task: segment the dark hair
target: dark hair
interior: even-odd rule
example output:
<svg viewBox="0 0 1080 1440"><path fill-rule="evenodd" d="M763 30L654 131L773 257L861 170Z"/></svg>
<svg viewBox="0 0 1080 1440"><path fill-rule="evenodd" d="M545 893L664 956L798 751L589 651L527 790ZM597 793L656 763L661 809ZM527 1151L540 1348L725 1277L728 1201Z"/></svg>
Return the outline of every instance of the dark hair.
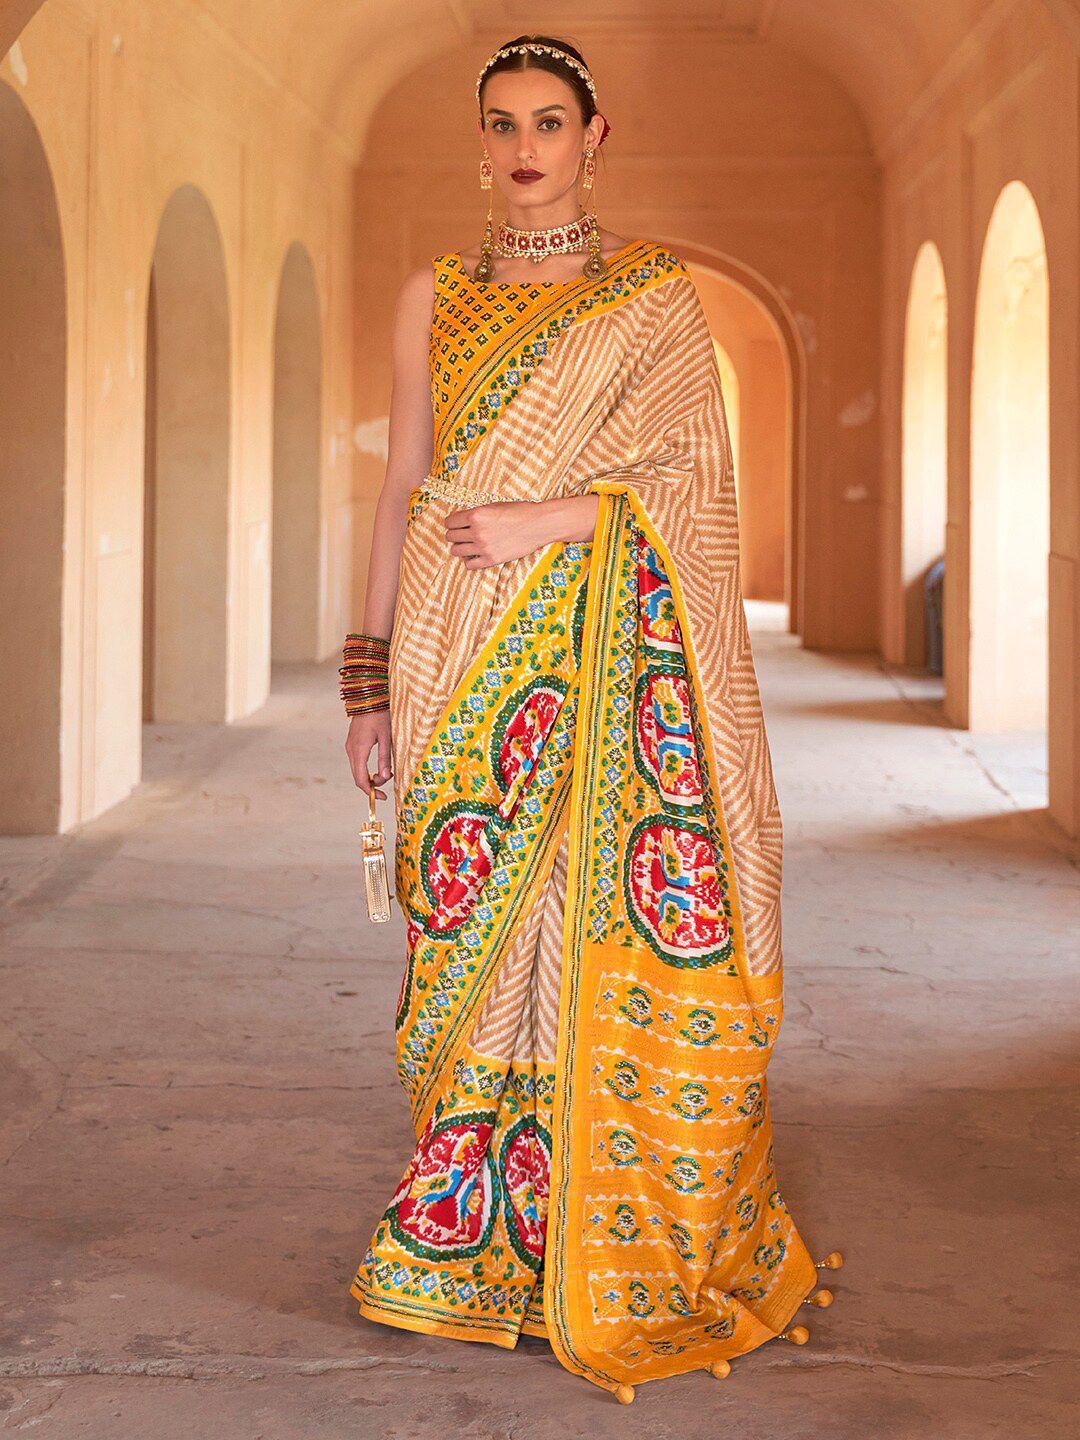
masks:
<svg viewBox="0 0 1080 1440"><path fill-rule="evenodd" d="M553 54L525 51L500 55L485 72L479 94L481 114L483 119L483 91L488 78L501 71L523 71L527 69L542 69L568 82L575 94L581 110L583 124L587 125L598 111L592 93L584 79L576 69ZM560 49L584 65L585 61L580 51L568 41L540 34L524 34L502 44L509 46L532 42L544 44Z"/></svg>

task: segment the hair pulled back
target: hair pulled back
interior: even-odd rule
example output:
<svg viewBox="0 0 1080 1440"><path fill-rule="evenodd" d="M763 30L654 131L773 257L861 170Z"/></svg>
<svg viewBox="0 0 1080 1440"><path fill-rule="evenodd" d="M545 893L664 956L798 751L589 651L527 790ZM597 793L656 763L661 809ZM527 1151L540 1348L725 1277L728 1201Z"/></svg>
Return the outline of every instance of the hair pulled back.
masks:
<svg viewBox="0 0 1080 1440"><path fill-rule="evenodd" d="M582 116L584 126L598 113L591 91L583 78L573 66L565 63L556 55L528 51L507 53L498 57L486 71L480 86L479 99L482 119L484 89L491 76L503 71L519 72L529 69L544 70L559 77L570 85L578 101ZM523 34L502 44L507 47L531 42L549 45L563 51L585 66L585 58L576 47L566 40L541 34Z"/></svg>

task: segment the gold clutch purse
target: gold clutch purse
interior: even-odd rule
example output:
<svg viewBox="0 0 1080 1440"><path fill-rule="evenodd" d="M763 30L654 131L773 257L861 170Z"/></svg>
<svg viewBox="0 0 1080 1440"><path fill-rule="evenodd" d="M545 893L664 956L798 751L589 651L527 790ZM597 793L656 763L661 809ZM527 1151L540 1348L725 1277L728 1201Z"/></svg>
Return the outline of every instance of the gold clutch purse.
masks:
<svg viewBox="0 0 1080 1440"><path fill-rule="evenodd" d="M361 856L369 921L384 922L390 920L390 899L387 866L384 848L384 824L376 815L375 795L373 789L369 789L369 817L360 825Z"/></svg>

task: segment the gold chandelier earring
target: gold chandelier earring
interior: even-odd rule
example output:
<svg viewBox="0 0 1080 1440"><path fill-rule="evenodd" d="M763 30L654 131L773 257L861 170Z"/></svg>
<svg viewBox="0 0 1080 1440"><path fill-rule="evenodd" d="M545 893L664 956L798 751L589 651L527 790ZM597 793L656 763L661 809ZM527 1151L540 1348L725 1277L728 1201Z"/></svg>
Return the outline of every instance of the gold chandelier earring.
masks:
<svg viewBox="0 0 1080 1440"><path fill-rule="evenodd" d="M484 237L481 247L481 257L473 273L473 278L480 281L491 281L494 276L494 267L492 259L494 244L492 207L493 191L493 167L486 150L480 162L480 189L488 191L488 207Z"/></svg>
<svg viewBox="0 0 1080 1440"><path fill-rule="evenodd" d="M583 187L585 192L582 204L588 223L588 232L587 241L589 254L582 270L583 275L589 278L599 278L607 272L608 265L601 255L599 229L595 209L594 189L595 183L595 152L592 146L585 149L582 170Z"/></svg>

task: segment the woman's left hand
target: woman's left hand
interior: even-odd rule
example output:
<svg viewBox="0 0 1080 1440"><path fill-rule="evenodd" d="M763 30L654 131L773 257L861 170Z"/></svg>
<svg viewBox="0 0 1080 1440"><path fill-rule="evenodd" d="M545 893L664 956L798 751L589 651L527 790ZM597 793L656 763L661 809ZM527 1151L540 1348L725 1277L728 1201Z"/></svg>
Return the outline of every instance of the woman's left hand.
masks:
<svg viewBox="0 0 1080 1440"><path fill-rule="evenodd" d="M467 569L480 569L524 556L557 541L586 541L593 537L599 498L595 493L554 498L546 501L512 501L485 503L471 508L448 512L444 520L448 542L452 553L458 556Z"/></svg>

